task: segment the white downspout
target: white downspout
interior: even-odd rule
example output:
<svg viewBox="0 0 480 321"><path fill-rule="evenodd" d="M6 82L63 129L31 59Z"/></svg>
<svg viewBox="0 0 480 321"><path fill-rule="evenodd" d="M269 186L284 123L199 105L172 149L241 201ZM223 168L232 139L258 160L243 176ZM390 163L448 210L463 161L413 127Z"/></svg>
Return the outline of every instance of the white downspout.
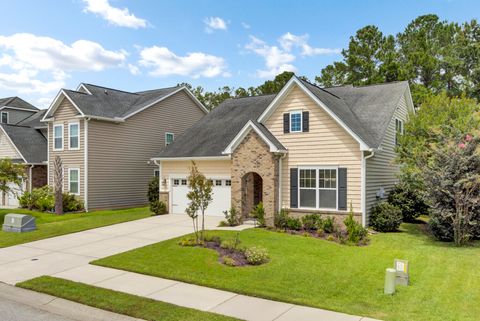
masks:
<svg viewBox="0 0 480 321"><path fill-rule="evenodd" d="M362 217L362 226L366 228L366 166L367 160L375 155L375 153L372 148L371 150L370 148L370 154L366 157L364 151L362 151L362 158L361 179L361 197Z"/></svg>
<svg viewBox="0 0 480 321"><path fill-rule="evenodd" d="M30 165L29 168L29 181L28 192L32 192L32 185L33 175L32 177L33 171L33 167L36 165Z"/></svg>
<svg viewBox="0 0 480 321"><path fill-rule="evenodd" d="M91 118L85 118L84 123L84 203L85 211L87 212L89 211L88 202L88 123L90 119Z"/></svg>
<svg viewBox="0 0 480 321"><path fill-rule="evenodd" d="M161 161L157 160L154 160L154 163L158 166L159 172L159 179L159 197L162 190L162 166ZM168 204L169 209L169 213L171 213L170 208L171 204Z"/></svg>

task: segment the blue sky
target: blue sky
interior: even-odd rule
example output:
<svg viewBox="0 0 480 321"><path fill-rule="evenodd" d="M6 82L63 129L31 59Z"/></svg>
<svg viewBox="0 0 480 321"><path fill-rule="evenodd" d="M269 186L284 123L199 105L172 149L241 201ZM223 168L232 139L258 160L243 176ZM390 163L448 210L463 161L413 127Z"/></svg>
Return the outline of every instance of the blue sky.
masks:
<svg viewBox="0 0 480 321"><path fill-rule="evenodd" d="M269 1L194 0L186 1L104 0L48 0L42 1L0 0L0 12L4 13L0 30L0 97L18 95L40 107L47 107L60 88L76 88L81 81L131 91L135 91L176 85L180 82L188 82L212 90L224 85L249 87L257 85L281 71L292 70L313 80L324 66L342 58L338 51L347 46L350 37L360 28L369 24L377 25L384 33L395 34L403 30L411 20L422 14L435 13L445 20L461 22L477 18L480 11L480 1L454 0L420 1L290 1L285 0Z"/></svg>

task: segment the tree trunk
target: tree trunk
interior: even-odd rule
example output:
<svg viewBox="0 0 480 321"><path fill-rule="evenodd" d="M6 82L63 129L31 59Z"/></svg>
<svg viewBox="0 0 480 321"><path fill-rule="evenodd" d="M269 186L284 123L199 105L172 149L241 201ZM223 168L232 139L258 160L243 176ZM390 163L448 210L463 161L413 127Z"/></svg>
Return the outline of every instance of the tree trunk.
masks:
<svg viewBox="0 0 480 321"><path fill-rule="evenodd" d="M55 209L55 213L58 215L62 215L63 213L63 169L61 157L57 155L55 158L54 163L54 183Z"/></svg>

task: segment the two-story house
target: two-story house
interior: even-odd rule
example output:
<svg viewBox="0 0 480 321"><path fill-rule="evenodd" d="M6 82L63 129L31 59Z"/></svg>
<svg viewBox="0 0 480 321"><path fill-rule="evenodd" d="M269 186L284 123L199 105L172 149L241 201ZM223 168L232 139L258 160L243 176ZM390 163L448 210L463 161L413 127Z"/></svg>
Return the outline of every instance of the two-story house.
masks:
<svg viewBox="0 0 480 321"><path fill-rule="evenodd" d="M86 209L117 208L143 205L147 203L148 184L157 169L150 158L164 146L171 143L187 129L203 117L207 112L203 105L184 87L174 87L138 92L129 92L83 83L75 90L62 89L51 104L42 121L48 124L48 183L53 186L54 178L54 159L59 155L63 165L64 190L79 196L84 202Z"/></svg>
<svg viewBox="0 0 480 321"><path fill-rule="evenodd" d="M45 113L19 97L0 98L0 158L9 158L18 163L25 164L26 178L22 186L12 186L13 193L9 193L5 199L6 203L0 205L5 206L14 207L18 206L18 201L17 196L21 195L25 190L30 191L34 188L40 187L47 184L47 172L46 168L47 154L46 125L39 122Z"/></svg>
<svg viewBox="0 0 480 321"><path fill-rule="evenodd" d="M346 86L331 88L320 88L294 76L278 94L227 100L194 125L153 159L159 165L161 197L168 205L170 213L184 213L187 206L187 178L191 161L195 161L200 171L213 181L213 200L207 211L207 215L220 215L232 206L244 217L262 200L266 213L267 224L273 225L273 214L283 208L288 209L292 215L301 215L313 212L339 216L347 214L351 203L357 220L367 225L370 208L390 190L397 180L398 167L394 164L396 139L403 134L403 125L414 109L408 83L400 82L360 87Z"/></svg>

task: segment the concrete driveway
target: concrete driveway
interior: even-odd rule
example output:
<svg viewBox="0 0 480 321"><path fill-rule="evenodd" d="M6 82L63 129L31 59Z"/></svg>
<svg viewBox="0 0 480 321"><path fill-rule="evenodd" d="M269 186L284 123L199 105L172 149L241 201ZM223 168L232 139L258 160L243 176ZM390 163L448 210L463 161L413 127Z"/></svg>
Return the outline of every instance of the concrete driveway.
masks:
<svg viewBox="0 0 480 321"><path fill-rule="evenodd" d="M12 285L32 278L44 275L52 275L72 269L88 265L90 261L130 250L193 232L192 221L188 216L179 214L152 217L89 230L0 249L0 281ZM212 229L217 228L218 224L222 219L221 217L206 217L206 229Z"/></svg>

